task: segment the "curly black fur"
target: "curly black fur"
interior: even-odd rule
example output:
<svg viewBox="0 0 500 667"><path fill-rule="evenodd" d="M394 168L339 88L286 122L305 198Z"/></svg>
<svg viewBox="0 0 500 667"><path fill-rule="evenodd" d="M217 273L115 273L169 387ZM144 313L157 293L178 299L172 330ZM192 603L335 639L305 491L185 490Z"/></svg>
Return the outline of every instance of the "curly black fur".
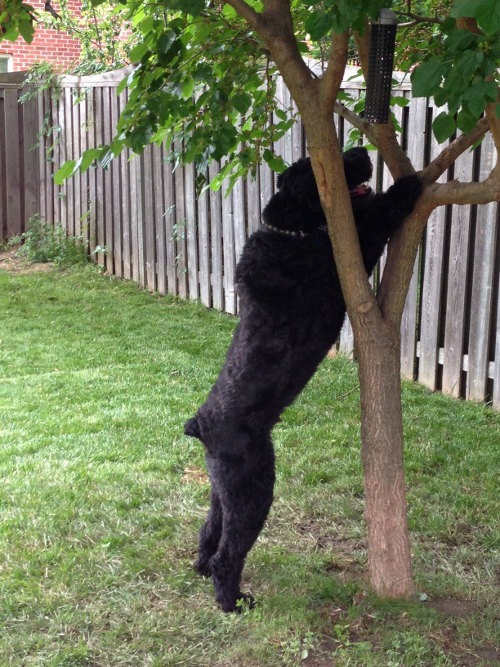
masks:
<svg viewBox="0 0 500 667"><path fill-rule="evenodd" d="M239 609L237 601L241 599L252 606L252 598L241 593L240 582L245 557L261 531L273 499L274 474L274 453L270 433L285 407L290 405L305 386L328 351L338 338L346 310L309 158L295 163L278 177L278 189L264 210L264 227L251 236L245 246L236 271L237 290L240 298L240 318L223 367L206 401L185 425L185 433L200 439L205 447L207 466L211 482L211 503L207 518L200 532L198 558L194 566L201 575L212 576L217 601L225 612ZM386 193L375 195L369 190L352 197L352 204L366 271L371 273L390 236L412 210L423 188L417 175L400 178ZM347 185L352 188L371 178L372 166L365 148L355 148L343 154Z"/></svg>

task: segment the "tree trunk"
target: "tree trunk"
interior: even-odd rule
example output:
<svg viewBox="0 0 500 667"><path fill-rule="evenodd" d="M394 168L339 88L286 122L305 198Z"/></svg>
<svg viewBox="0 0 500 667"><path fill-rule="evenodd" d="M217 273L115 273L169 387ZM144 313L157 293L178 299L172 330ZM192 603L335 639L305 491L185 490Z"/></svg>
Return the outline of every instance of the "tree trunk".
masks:
<svg viewBox="0 0 500 667"><path fill-rule="evenodd" d="M374 590L379 596L387 598L410 598L414 592L408 532L404 471L400 369L400 332L387 332L382 337L379 330L374 337L358 342L356 347L359 364L359 373L361 393L361 412L362 460L364 472L366 505L365 514L368 536L368 556L370 582Z"/></svg>
<svg viewBox="0 0 500 667"><path fill-rule="evenodd" d="M333 36L328 67L322 79L312 79L298 53L291 20L277 29L283 6L282 0L265 0L265 14L272 27L263 37L302 115L308 147L322 205L326 217L341 286L354 331L359 362L362 420L362 455L365 477L366 509L370 581L375 592L382 597L409 598L413 592L413 587L407 523L403 457L402 420L400 388L400 347L399 332L385 321L367 279L356 230L334 123L332 121L335 99L341 83L347 57L348 34Z"/></svg>

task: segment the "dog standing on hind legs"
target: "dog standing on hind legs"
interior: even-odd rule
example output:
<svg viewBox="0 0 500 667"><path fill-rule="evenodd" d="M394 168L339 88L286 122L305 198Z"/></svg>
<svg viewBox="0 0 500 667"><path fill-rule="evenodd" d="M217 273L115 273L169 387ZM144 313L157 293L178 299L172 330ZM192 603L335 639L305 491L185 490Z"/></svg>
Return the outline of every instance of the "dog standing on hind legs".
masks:
<svg viewBox="0 0 500 667"><path fill-rule="evenodd" d="M241 576L246 556L261 531L272 503L275 478L271 431L285 407L289 406L305 386L340 333L346 310L317 189L309 159L301 159L278 176L278 189L264 209L262 227L248 239L236 270L236 286L240 300L240 317L223 367L205 402L185 425L185 434L199 439L204 445L211 486L210 509L199 534L199 550L195 568L202 575L212 577L217 602L225 612L237 610L242 601L253 607L253 598L240 591ZM364 183L371 177L372 164L365 148L354 148L343 154L345 172L366 271L370 275L390 237L412 210L423 188L420 179L414 175L402 177L386 193L374 194Z"/></svg>

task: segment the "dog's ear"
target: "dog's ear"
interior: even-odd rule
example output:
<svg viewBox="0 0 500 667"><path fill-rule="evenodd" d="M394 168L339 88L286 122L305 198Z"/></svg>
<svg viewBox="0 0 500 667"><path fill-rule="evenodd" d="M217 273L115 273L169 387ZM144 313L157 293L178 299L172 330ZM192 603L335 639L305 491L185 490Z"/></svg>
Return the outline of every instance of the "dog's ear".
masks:
<svg viewBox="0 0 500 667"><path fill-rule="evenodd" d="M348 188L351 189L367 181L371 178L373 166L367 150L363 147L355 147L343 153L344 169Z"/></svg>

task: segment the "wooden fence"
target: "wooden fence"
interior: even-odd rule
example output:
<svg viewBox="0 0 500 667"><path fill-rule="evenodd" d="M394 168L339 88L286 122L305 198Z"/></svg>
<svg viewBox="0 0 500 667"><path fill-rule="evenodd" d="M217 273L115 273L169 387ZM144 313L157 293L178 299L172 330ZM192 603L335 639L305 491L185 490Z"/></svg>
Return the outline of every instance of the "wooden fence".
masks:
<svg viewBox="0 0 500 667"><path fill-rule="evenodd" d="M64 77L57 90L44 92L27 104L18 104L22 76L18 74L0 75L0 240L22 232L30 216L38 212L48 221L60 221L71 235L86 237L98 263L115 275L136 281L145 288L199 300L207 306L233 313L238 309L233 280L236 262L247 237L259 226L262 208L274 191L275 177L265 165L259 169L256 180L239 181L228 196L225 185L219 192L207 191L196 198L194 166L173 168L163 147L149 146L140 157L124 153L107 170L93 168L70 179L61 187L54 186L52 175L65 160L79 157L81 151L109 140L128 93L115 94L123 72L83 77ZM433 389L440 389L455 396L489 401L500 408L500 318L498 204L442 208L432 214L416 264L402 323L402 372ZM438 150L429 127L436 110L424 99L413 99L406 108L397 108L404 146L418 169ZM497 157L489 138L475 151L464 154L445 178L484 179ZM297 124L274 148L289 164L305 153L305 143L301 124ZM384 189L392 183L388 172L374 152L373 188ZM347 321L340 338L339 349L352 353L353 334ZM277 91L284 110L292 110L290 95L282 84ZM345 143L350 127L343 119L336 119L340 139ZM345 85L354 97L360 93L360 86L351 81ZM402 84L397 94L409 97L409 85ZM221 165L213 164L208 171L212 178Z"/></svg>

